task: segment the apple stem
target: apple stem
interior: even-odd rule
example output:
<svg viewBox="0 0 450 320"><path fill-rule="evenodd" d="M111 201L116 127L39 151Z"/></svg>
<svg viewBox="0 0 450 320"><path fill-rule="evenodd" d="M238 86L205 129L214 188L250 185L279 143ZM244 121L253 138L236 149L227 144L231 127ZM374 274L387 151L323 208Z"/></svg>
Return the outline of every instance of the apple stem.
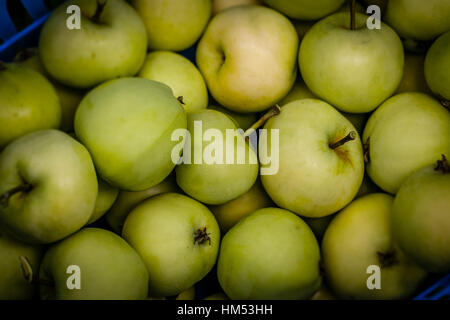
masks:
<svg viewBox="0 0 450 320"><path fill-rule="evenodd" d="M444 174L449 174L450 172L450 165L448 161L447 160L446 156L443 153L442 155L442 160L438 160L435 169L435 171L440 171Z"/></svg>
<svg viewBox="0 0 450 320"><path fill-rule="evenodd" d="M330 143L329 146L331 149L335 149L341 146L350 141L352 141L356 139L356 135L357 136L355 131L351 131L349 134L340 140L334 143Z"/></svg>
<svg viewBox="0 0 450 320"><path fill-rule="evenodd" d="M383 268L392 266L398 263L398 262L395 251L389 251L385 253L379 252L377 252L378 257L381 267Z"/></svg>
<svg viewBox="0 0 450 320"><path fill-rule="evenodd" d="M184 98L183 96L180 96L176 99L183 105L185 105Z"/></svg>
<svg viewBox="0 0 450 320"><path fill-rule="evenodd" d="M15 194L21 192L27 192L31 191L32 187L33 186L29 184L25 184L14 188L0 195L0 205L1 205L6 208L9 204L9 199Z"/></svg>
<svg viewBox="0 0 450 320"><path fill-rule="evenodd" d="M194 246L196 243L201 244L202 244L207 241L209 242L209 245L211 245L211 238L209 237L210 233L207 232L207 228L205 227L195 230L197 231L194 234Z"/></svg>
<svg viewBox="0 0 450 320"><path fill-rule="evenodd" d="M363 154L365 164L370 162L370 136L365 143L363 145Z"/></svg>
<svg viewBox="0 0 450 320"><path fill-rule="evenodd" d="M91 19L94 23L99 24L101 23L100 18L106 4L107 0L101 1L102 0L97 0L97 7L95 12Z"/></svg>
<svg viewBox="0 0 450 320"><path fill-rule="evenodd" d="M32 266L27 257L21 256L19 258L24 278L26 279L29 284L36 285L41 285L50 287L54 287L55 286L54 282L48 280L38 279L40 278L36 275L35 275L33 271Z"/></svg>
<svg viewBox="0 0 450 320"><path fill-rule="evenodd" d="M268 112L255 123L249 128L245 131L244 136L246 138L248 138L254 132L263 125L271 118L281 113L281 109L279 105L275 105L275 106L271 108Z"/></svg>
<svg viewBox="0 0 450 320"><path fill-rule="evenodd" d="M350 18L351 16L350 23L350 29L352 30L356 30L355 22L356 10L356 0L350 0Z"/></svg>

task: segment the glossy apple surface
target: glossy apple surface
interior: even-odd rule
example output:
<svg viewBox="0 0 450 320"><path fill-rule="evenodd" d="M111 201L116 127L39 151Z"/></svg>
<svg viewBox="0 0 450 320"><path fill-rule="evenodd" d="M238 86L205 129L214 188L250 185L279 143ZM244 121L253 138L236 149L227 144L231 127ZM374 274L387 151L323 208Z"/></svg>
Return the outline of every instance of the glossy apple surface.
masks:
<svg viewBox="0 0 450 320"><path fill-rule="evenodd" d="M316 20L321 18L337 10L344 4L345 0L317 0L313 1L305 0L262 0L267 4L275 9L292 18L303 20Z"/></svg>
<svg viewBox="0 0 450 320"><path fill-rule="evenodd" d="M430 48L427 53L425 60L425 77L429 86L434 93L443 99L450 100L450 30L437 39Z"/></svg>

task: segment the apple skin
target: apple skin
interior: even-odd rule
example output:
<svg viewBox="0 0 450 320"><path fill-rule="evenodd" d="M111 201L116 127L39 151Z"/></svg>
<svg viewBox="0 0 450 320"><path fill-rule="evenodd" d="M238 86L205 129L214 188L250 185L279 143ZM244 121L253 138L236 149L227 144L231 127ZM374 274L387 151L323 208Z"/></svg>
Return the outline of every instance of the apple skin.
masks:
<svg viewBox="0 0 450 320"><path fill-rule="evenodd" d="M332 214L343 208L355 197L362 182L364 173L364 168L362 147L358 133L354 141L350 141L334 150L329 147L329 143L334 143L342 139L352 131L356 131L353 125L335 109L327 103L314 99L305 99L292 102L282 107L280 114L268 120L264 128L268 130L268 146L259 145L264 154L269 154L266 149L271 150L271 129L279 129L279 169L277 174L261 176L262 183L267 193L278 206L287 209L305 217L318 218Z"/></svg>
<svg viewBox="0 0 450 320"><path fill-rule="evenodd" d="M375 109L387 98L393 94L400 82L403 74L404 56L401 40L391 28L382 22L380 30L369 30L366 26L367 16L356 12L355 19L356 30L349 30L349 13L341 12L329 16L315 24L302 40L299 55L299 64L302 76L306 84L312 92L332 105L342 111L352 113L366 113Z"/></svg>
<svg viewBox="0 0 450 320"><path fill-rule="evenodd" d="M450 113L437 101L427 94L417 93L404 93L396 95L385 101L370 117L364 131L363 138L364 144L369 145L369 161L366 165L367 172L372 180L385 191L394 194L398 191L402 182L411 174L422 167L433 163L443 154L450 154Z"/></svg>
<svg viewBox="0 0 450 320"><path fill-rule="evenodd" d="M257 210L262 208L271 207L274 205L272 201L265 191L259 179L258 179L249 191L238 197L224 204L215 206L210 206L209 208L214 214L222 232L225 233L232 227L242 219Z"/></svg>
<svg viewBox="0 0 450 320"><path fill-rule="evenodd" d="M41 299L74 300L138 300L147 298L149 276L143 261L136 251L124 240L112 232L96 228L85 228L52 246L45 254L40 270L40 279L54 282L53 288L41 285ZM66 273L67 268L72 265L79 266L81 273L81 290L69 290L66 283L70 274Z"/></svg>
<svg viewBox="0 0 450 320"><path fill-rule="evenodd" d="M425 60L425 74L426 80L429 86L434 93L443 99L450 100L450 30L439 37L432 45L428 51Z"/></svg>
<svg viewBox="0 0 450 320"><path fill-rule="evenodd" d="M197 64L205 79L211 94L219 104L233 111L244 113L257 112L262 111L272 106L284 97L289 91L294 83L297 71L296 60L298 49L298 38L295 28L288 19L272 9L259 6L239 6L228 9L217 15L212 19L198 45L196 58Z"/></svg>
<svg viewBox="0 0 450 320"><path fill-rule="evenodd" d="M419 170L410 176L402 185L395 198L393 207L392 222L393 235L399 245L409 257L429 271L437 273L445 273L450 272L450 171L444 173L436 169L437 165L430 165Z"/></svg>
<svg viewBox="0 0 450 320"><path fill-rule="evenodd" d="M344 4L345 0L317 0L313 1L307 0L262 0L267 4L277 10L290 17L291 18L303 20L316 20L328 15L332 13L337 10Z"/></svg>
<svg viewBox="0 0 450 320"><path fill-rule="evenodd" d="M100 219L111 207L114 203L118 195L119 191L118 189L110 185L101 179L98 179L98 193L94 209L92 214L87 224L93 223Z"/></svg>
<svg viewBox="0 0 450 320"><path fill-rule="evenodd" d="M154 197L140 204L130 213L125 222L122 235L138 252L144 260L150 275L149 286L149 293L153 296L173 296L189 288L202 279L212 268L215 264L219 248L220 236L219 227L212 213L202 204L184 195L173 193L166 193ZM195 235L198 230L205 228L211 241L195 241Z"/></svg>
<svg viewBox="0 0 450 320"><path fill-rule="evenodd" d="M0 224L3 224L9 233L19 240L30 243L50 243L60 240L77 231L87 223L92 214L97 196L98 186L95 169L91 158L85 147L65 133L55 130L44 130L28 134L16 140L7 146L0 155L0 195L26 183L32 186L30 191L17 193L10 197L9 202L6 206L0 206Z"/></svg>
<svg viewBox="0 0 450 320"><path fill-rule="evenodd" d="M405 53L405 59L403 75L402 79L396 91L396 94L406 92L415 92L432 93L428 86L425 77L424 67L425 59L425 55L416 53Z"/></svg>
<svg viewBox="0 0 450 320"><path fill-rule="evenodd" d="M207 24L211 15L211 0L192 0L188 1L182 0L132 0L131 3L136 9L145 25L148 37L148 45L151 50L161 50L180 51L189 48L199 39Z"/></svg>
<svg viewBox="0 0 450 320"><path fill-rule="evenodd" d="M244 131L251 127L252 125L258 121L258 113L239 113L231 111L223 107L215 105L211 105L207 107L210 109L215 110L225 114L231 118L235 123L237 127L243 129Z"/></svg>
<svg viewBox="0 0 450 320"><path fill-rule="evenodd" d="M211 295L210 295L204 298L203 300L229 300L229 298L223 293L216 293Z"/></svg>
<svg viewBox="0 0 450 320"><path fill-rule="evenodd" d="M33 269L33 273L38 273L43 251L42 247L35 245L31 245L20 242L10 237L1 231L0 232L0 300L26 300L34 298L38 292L36 286L29 283L24 277L19 257L26 257Z"/></svg>
<svg viewBox="0 0 450 320"><path fill-rule="evenodd" d="M170 88L162 83L142 78L122 78L104 83L89 92L83 99L75 115L75 131L77 136L91 153L98 173L106 182L118 188L130 191L141 191L149 188L159 183L170 174L175 165L171 158L171 150L178 142L170 140L173 130L186 128L186 114L180 102L174 97Z"/></svg>
<svg viewBox="0 0 450 320"><path fill-rule="evenodd" d="M160 183L150 188L143 191L131 192L122 190L120 191L116 200L105 216L108 223L115 233L121 234L124 222L132 209L145 200L162 193L177 192L180 190L176 183L174 175L171 174Z"/></svg>
<svg viewBox="0 0 450 320"><path fill-rule="evenodd" d="M326 231L322 243L322 253L326 278L328 283L333 291L338 297L348 299L398 299L407 298L414 293L418 286L426 276L426 272L413 263L398 247L391 237L391 219L393 198L386 194L378 193L365 196L356 200L339 213L332 221ZM367 281L370 276L367 272L367 268L372 265L380 266L381 289L371 290L367 288ZM380 254L393 254L395 259L392 265L389 261L381 261Z"/></svg>
<svg viewBox="0 0 450 320"><path fill-rule="evenodd" d="M63 85L52 79L45 69L39 56L38 48L28 48L18 53L14 59L15 62L30 68L36 71L48 79L54 87L59 98L61 109L61 122L60 129L63 131L68 133L73 132L73 125L75 112L84 95L84 91L73 88Z"/></svg>
<svg viewBox="0 0 450 320"><path fill-rule="evenodd" d="M94 22L92 18L97 11L98 2L87 0L73 0L62 5L55 9L42 28L39 43L40 57L45 68L53 78L66 85L79 88L89 88L110 79L135 75L139 70L145 58L147 46L147 38L144 24L135 11L129 4L122 0L107 0L99 19L100 23ZM71 30L65 25L68 18L66 11L68 3L80 6L81 12L81 30Z"/></svg>
<svg viewBox="0 0 450 320"><path fill-rule="evenodd" d="M450 29L450 2L446 0L389 0L386 8L385 19L388 24L402 37L407 39L420 40L424 41L431 40Z"/></svg>
<svg viewBox="0 0 450 320"><path fill-rule="evenodd" d="M166 51L155 51L148 54L143 66L139 73L139 77L161 82L169 86L173 91L175 97L182 97L183 106L187 113L204 109L208 106L208 93L204 79L198 69L188 59L177 53Z"/></svg>
<svg viewBox="0 0 450 320"><path fill-rule="evenodd" d="M220 250L217 271L219 282L226 295L232 299L247 300L289 299L289 300L310 298L321 285L321 278L319 270L320 251L318 243L311 230L303 220L289 211L277 208L265 208L256 211L242 220L231 229L223 238Z"/></svg>
<svg viewBox="0 0 450 320"><path fill-rule="evenodd" d="M13 140L31 132L46 129L55 129L59 127L61 122L61 109L59 100L55 90L51 83L41 75L33 70L14 63L8 64L0 63L0 150Z"/></svg>
<svg viewBox="0 0 450 320"><path fill-rule="evenodd" d="M246 193L253 185L257 179L259 166L256 154L241 134L231 141L226 141L226 129L236 130L237 128L233 121L229 117L222 113L214 110L207 109L199 112L188 114L188 123L187 127L191 137L191 163L182 163L175 168L177 184L182 190L191 197L203 203L211 205L220 205L232 200ZM203 133L209 129L214 129L219 130L222 134L223 139L222 143L223 163L207 163L203 156L201 164L196 164L194 155L195 151L195 142L197 138L194 127L196 121L201 121ZM227 148L233 148L234 152L234 160L232 164L226 164ZM202 146L202 157L206 152L206 148L214 143L212 142L203 141ZM245 152L245 163L238 163L237 155Z"/></svg>
<svg viewBox="0 0 450 320"><path fill-rule="evenodd" d="M215 15L227 9L235 6L244 5L262 5L261 1L259 0L212 0L212 11L213 15Z"/></svg>

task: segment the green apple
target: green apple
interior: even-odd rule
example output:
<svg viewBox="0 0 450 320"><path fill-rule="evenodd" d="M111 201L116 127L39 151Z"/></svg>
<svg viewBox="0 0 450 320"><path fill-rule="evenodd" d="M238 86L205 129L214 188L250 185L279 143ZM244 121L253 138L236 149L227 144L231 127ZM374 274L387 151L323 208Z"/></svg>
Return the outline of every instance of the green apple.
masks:
<svg viewBox="0 0 450 320"><path fill-rule="evenodd" d="M434 93L444 99L450 100L450 30L437 39L430 48L426 56L425 63L425 77L429 86Z"/></svg>
<svg viewBox="0 0 450 320"><path fill-rule="evenodd" d="M94 209L92 214L87 224L90 224L95 222L103 216L111 207L114 203L118 195L119 191L117 188L113 187L101 179L98 179L98 193Z"/></svg>
<svg viewBox="0 0 450 320"><path fill-rule="evenodd" d="M95 169L91 158L85 147L65 133L55 130L44 130L28 134L16 140L7 146L0 155L0 223L16 238L23 241L33 243L49 243L57 241L77 231L87 223L92 214L97 196L98 186Z"/></svg>
<svg viewBox="0 0 450 320"><path fill-rule="evenodd" d="M149 53L139 74L140 77L164 83L172 89L175 96L181 99L186 112L191 112L205 109L208 105L208 94L205 82L201 74L194 64L181 55L173 52L165 51L154 51Z"/></svg>
<svg viewBox="0 0 450 320"><path fill-rule="evenodd" d="M277 208L265 208L256 211L242 220L226 233L222 241L217 270L219 282L226 295L232 299L246 300L289 299L305 299L311 297L321 284L321 278L319 269L320 253L318 243L311 230L303 220L289 211Z"/></svg>
<svg viewBox="0 0 450 320"><path fill-rule="evenodd" d="M237 6L224 11L212 19L198 45L196 58L197 64L205 79L211 94L219 104L233 111L244 113L257 112L267 109L283 98L289 91L294 83L297 71L296 60L298 49L298 38L295 28L288 19L272 9L260 6Z"/></svg>
<svg viewBox="0 0 450 320"><path fill-rule="evenodd" d="M406 53L405 58L403 76L401 81L395 93L412 92L416 92L431 93L429 88L425 79L424 66L425 59L425 55L416 53Z"/></svg>
<svg viewBox="0 0 450 320"><path fill-rule="evenodd" d="M184 195L173 193L168 193L156 196L140 204L130 213L125 222L122 235L138 252L144 260L150 275L149 284L149 293L154 296L171 296L176 295L192 286L206 275L215 264L219 248L220 234L219 227L212 213L202 204Z"/></svg>
<svg viewBox="0 0 450 320"><path fill-rule="evenodd" d="M311 299L312 300L337 300L336 296L333 294L327 286L323 284L321 288L317 291Z"/></svg>
<svg viewBox="0 0 450 320"><path fill-rule="evenodd" d="M277 103L281 106L283 106L289 103L297 100L313 98L317 98L306 85L302 79L298 75L297 80L292 88L288 94L280 101Z"/></svg>
<svg viewBox="0 0 450 320"><path fill-rule="evenodd" d="M116 200L105 216L108 223L113 230L115 232L120 234L124 223L128 215L134 207L145 200L159 194L173 192L178 192L179 190L173 175L170 175L160 183L146 190L133 192L121 190L118 195Z"/></svg>
<svg viewBox="0 0 450 320"><path fill-rule="evenodd" d="M272 175L262 175L261 179L265 189L274 202L279 206L306 217L317 218L332 214L343 208L355 197L362 182L364 173L363 152L359 136L351 123L335 109L327 103L314 99L305 99L292 102L282 107L280 114L268 120L264 128L268 131L268 141L267 145L259 143L260 156L276 151L276 145L272 145L272 130L279 130L279 169L277 173Z"/></svg>
<svg viewBox="0 0 450 320"><path fill-rule="evenodd" d="M260 5L262 4L260 0L212 0L212 11L213 15L215 15L224 10L235 6L244 5Z"/></svg>
<svg viewBox="0 0 450 320"><path fill-rule="evenodd" d="M222 232L225 233L239 221L250 214L259 209L274 206L272 201L264 190L259 178L249 191L238 197L222 205L212 206L209 207L214 214Z"/></svg>
<svg viewBox="0 0 450 320"><path fill-rule="evenodd" d="M12 141L30 132L47 129L55 129L59 127L61 122L61 109L59 100L55 90L51 83L41 75L33 70L14 63L8 64L0 62L0 150Z"/></svg>
<svg viewBox="0 0 450 320"><path fill-rule="evenodd" d="M65 132L73 132L73 125L75 112L84 94L83 91L63 85L52 79L45 69L39 56L38 48L28 48L18 53L14 59L14 61L32 69L44 76L51 82L55 89L60 101L61 109L61 122L60 129Z"/></svg>
<svg viewBox="0 0 450 320"><path fill-rule="evenodd" d="M53 11L43 27L40 36L39 45L40 57L45 68L52 77L65 85L82 88L88 88L113 78L136 75L145 59L147 44L145 26L135 11L127 2L120 0L95 1L91 0L74 0L66 2ZM70 30L67 25L70 16L66 13L68 5L77 5L81 9L80 30Z"/></svg>
<svg viewBox="0 0 450 320"><path fill-rule="evenodd" d="M363 139L366 151L365 156L367 163L366 168L370 177L379 187L388 192L394 194L398 191L402 182L411 174L424 166L431 164L443 154L450 154L450 113L436 100L425 94L417 93L403 93L393 96L382 104L371 116L364 130Z"/></svg>
<svg viewBox="0 0 450 320"><path fill-rule="evenodd" d="M244 194L251 188L257 179L259 166L256 154L240 133L236 131L237 127L229 117L218 111L208 109L187 115L188 121L187 127L190 134L190 157L183 156L183 162L176 167L176 178L178 186L187 194L197 200L206 204L215 205L223 204ZM210 139L211 142L207 142L208 131L221 135ZM227 138L227 131L235 134L233 139ZM188 152L184 150L184 155Z"/></svg>
<svg viewBox="0 0 450 320"><path fill-rule="evenodd" d="M292 18L303 20L316 20L328 15L333 12L337 10L344 4L345 0L313 0L315 1L307 0L262 0L267 4L272 7L286 15Z"/></svg>
<svg viewBox="0 0 450 320"><path fill-rule="evenodd" d="M135 300L147 298L149 276L143 261L136 251L124 240L110 231L94 228L85 228L51 247L44 256L39 274L40 280L46 281L47 285L41 285L41 299L72 300ZM78 275L80 288L69 288L70 278ZM75 266L79 268L79 275L74 271L70 273L69 266Z"/></svg>
<svg viewBox="0 0 450 320"><path fill-rule="evenodd" d="M335 107L345 112L356 113L365 113L373 110L394 93L402 78L404 59L403 47L400 39L392 29L382 22L381 29L370 30L366 26L367 15L355 13L355 30L350 30L350 14L341 12L332 15L315 24L302 40L299 55L299 65L303 79L312 92Z"/></svg>
<svg viewBox="0 0 450 320"><path fill-rule="evenodd" d="M192 0L188 1L182 0L132 0L131 2L141 17L145 25L147 31L149 48L155 50L163 50L180 51L189 48L199 39L207 24L211 15L211 0Z"/></svg>
<svg viewBox="0 0 450 320"><path fill-rule="evenodd" d="M227 296L223 293L219 292L220 293L216 293L208 296L203 299L204 300L229 300Z"/></svg>
<svg viewBox="0 0 450 320"><path fill-rule="evenodd" d="M0 300L22 300L34 298L37 293L37 286L28 282L24 277L22 269L21 259L26 259L31 266L34 273L38 272L43 252L43 249L39 246L26 244L18 241L10 237L1 231L0 232Z"/></svg>
<svg viewBox="0 0 450 320"><path fill-rule="evenodd" d="M176 164L172 161L171 154L172 148L178 143L170 138L175 129L186 129L186 114L180 102L174 97L170 88L162 83L142 78L123 78L106 82L92 90L84 97L75 115L75 131L77 136L90 152L92 156L98 172L105 181L118 188L131 191L141 191L149 188L161 182L172 170Z"/></svg>
<svg viewBox="0 0 450 320"><path fill-rule="evenodd" d="M210 109L215 110L223 113L229 116L235 123L237 127L246 130L251 127L254 123L258 121L258 114L256 113L239 113L231 111L223 107L215 105L211 105L207 107Z"/></svg>
<svg viewBox="0 0 450 320"><path fill-rule="evenodd" d="M356 200L338 214L329 225L325 233L322 243L322 253L326 278L328 283L336 294L341 298L352 299L398 299L407 298L414 293L418 286L426 276L426 272L409 260L392 239L390 217L391 219L393 198L386 194L379 193L365 196ZM371 276L379 278L380 288L369 289L372 282ZM377 275L371 268L380 270Z"/></svg>
<svg viewBox="0 0 450 320"><path fill-rule="evenodd" d="M175 300L195 300L195 286L193 286L189 288L182 292L176 296Z"/></svg>
<svg viewBox="0 0 450 320"><path fill-rule="evenodd" d="M450 29L450 2L447 0L389 0L387 5L385 17L387 23L398 32L398 34L404 38L424 41L433 39Z"/></svg>
<svg viewBox="0 0 450 320"><path fill-rule="evenodd" d="M402 185L395 198L393 207L392 224L393 235L399 245L409 257L428 270L439 273L445 273L450 272L450 166L445 157L438 164L425 167L412 174Z"/></svg>

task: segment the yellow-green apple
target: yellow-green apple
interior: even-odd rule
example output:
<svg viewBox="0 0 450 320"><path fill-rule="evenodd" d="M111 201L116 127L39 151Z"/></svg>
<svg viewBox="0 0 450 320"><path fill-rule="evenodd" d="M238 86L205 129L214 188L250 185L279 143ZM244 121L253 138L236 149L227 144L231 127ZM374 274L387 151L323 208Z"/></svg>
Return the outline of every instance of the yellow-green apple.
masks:
<svg viewBox="0 0 450 320"><path fill-rule="evenodd" d="M188 1L182 0L132 0L131 3L136 9L143 21L145 25L148 37L148 44L150 49L157 50L181 51L190 47L199 39L207 24L211 16L211 0L192 0Z"/></svg>
<svg viewBox="0 0 450 320"><path fill-rule="evenodd" d="M268 120L264 127L268 132L268 143L259 145L260 156L275 151L277 146L272 145L271 140L272 130L279 130L279 169L277 173L272 175L262 175L261 179L265 189L274 202L279 206L303 216L315 218L326 216L336 212L349 203L355 197L362 182L364 173L363 151L359 136L351 122L330 105L317 99L305 99L292 102L282 107L280 114Z"/></svg>
<svg viewBox="0 0 450 320"><path fill-rule="evenodd" d="M14 61L32 69L38 72L47 78L53 85L59 98L61 109L61 122L60 129L65 132L73 132L73 125L75 112L84 94L84 91L73 88L63 85L52 79L45 69L39 56L38 48L28 48L18 53L14 59Z"/></svg>
<svg viewBox="0 0 450 320"><path fill-rule="evenodd" d="M4 147L13 140L34 131L48 129L55 129L59 127L61 122L61 109L58 97L54 88L48 80L37 72L26 67L14 63L8 64L0 62L0 149Z"/></svg>
<svg viewBox="0 0 450 320"><path fill-rule="evenodd" d="M343 5L345 0L317 0L313 1L307 0L262 0L267 4L291 18L303 20L316 20L321 18L332 13L337 10Z"/></svg>
<svg viewBox="0 0 450 320"><path fill-rule="evenodd" d="M22 259L26 259L32 270L37 275L39 268L43 252L43 249L39 246L26 244L18 241L10 237L0 230L0 300L20 300L31 299L35 297L37 293L37 286L29 282L29 279L26 279L22 270Z"/></svg>
<svg viewBox="0 0 450 320"><path fill-rule="evenodd" d="M159 194L180 191L176 183L174 175L171 174L160 183L146 190L133 192L121 190L118 195L116 200L105 216L108 223L114 232L121 234L124 222L132 209L145 200Z"/></svg>
<svg viewBox="0 0 450 320"><path fill-rule="evenodd" d="M136 249L143 259L149 272L149 294L155 296L173 296L189 288L202 279L212 268L215 264L219 248L220 234L219 227L212 213L202 204L184 195L173 193L165 193L145 201L132 210L125 222L123 229L122 236Z"/></svg>
<svg viewBox="0 0 450 320"><path fill-rule="evenodd" d="M105 181L118 188L131 191L141 191L149 188L161 182L172 170L176 164L172 160L171 150L178 143L170 138L174 130L186 128L186 114L180 102L174 97L171 89L164 84L143 78L121 78L104 83L89 92L83 99L75 114L75 131L77 136L90 152L94 161L98 173Z"/></svg>
<svg viewBox="0 0 450 320"><path fill-rule="evenodd" d="M118 189L110 185L101 179L98 179L98 193L94 209L92 214L87 224L91 224L101 218L111 207L115 201L118 195L119 191Z"/></svg>
<svg viewBox="0 0 450 320"><path fill-rule="evenodd" d="M224 10L235 6L244 5L260 5L262 4L260 0L212 0L212 11L213 15L215 15Z"/></svg>
<svg viewBox="0 0 450 320"><path fill-rule="evenodd" d="M249 191L240 196L239 197L221 205L211 206L209 208L214 214L222 232L225 233L232 227L242 219L257 210L262 208L271 207L274 205L272 201L265 191L259 179L258 179Z"/></svg>
<svg viewBox="0 0 450 320"><path fill-rule="evenodd" d="M395 29L400 36L407 39L420 40L424 41L433 39L450 29L450 2L447 0L389 0L387 6L385 16L386 21L391 27Z"/></svg>
<svg viewBox="0 0 450 320"><path fill-rule="evenodd" d="M40 285L41 299L73 300L138 300L147 298L149 277L145 264L139 255L126 241L110 231L94 228L85 228L52 246L45 254L39 273L39 280L47 282Z"/></svg>
<svg viewBox="0 0 450 320"><path fill-rule="evenodd" d="M54 130L44 130L28 134L16 140L7 146L0 155L0 224L17 239L32 243L50 243L60 240L77 231L87 223L92 214L97 196L98 188L96 173L91 157L85 147L68 135L60 131Z"/></svg>
<svg viewBox="0 0 450 320"><path fill-rule="evenodd" d="M201 74L194 64L180 54L168 51L155 51L148 54L143 66L139 73L139 77L145 78L163 83L167 85L172 89L175 96L181 99L184 109L188 112L196 111L204 109L208 106L208 94L205 82Z"/></svg>
<svg viewBox="0 0 450 320"><path fill-rule="evenodd" d="M259 166L256 154L245 139L239 132L234 122L226 115L218 111L209 109L189 114L187 127L189 132L190 142L186 144L181 164L176 167L176 178L178 186L187 194L197 200L206 204L215 205L223 204L244 194L251 188L257 179Z"/></svg>
<svg viewBox="0 0 450 320"><path fill-rule="evenodd" d="M216 105L212 105L208 106L208 108L209 109L215 110L223 113L227 115L236 123L237 127L246 130L251 127L254 123L258 121L258 113L239 113L231 111L223 107Z"/></svg>
<svg viewBox="0 0 450 320"><path fill-rule="evenodd" d="M72 0L66 2L53 11L51 15L45 23L40 34L39 47L40 57L45 68L52 77L65 85L82 88L89 88L112 78L136 75L145 59L147 44L147 38L144 24L135 11L128 3L122 0ZM69 5L76 5L81 9L80 28L73 30L67 26L69 17L67 11Z"/></svg>
<svg viewBox="0 0 450 320"><path fill-rule="evenodd" d="M312 231L302 219L289 211L277 208L265 208L256 211L242 220L227 232L222 241L218 263L217 272L219 282L226 295L232 299L249 300L257 299L261 300L272 299L303 299L310 298L321 285L321 277L319 269L320 253L317 241Z"/></svg>
<svg viewBox="0 0 450 320"><path fill-rule="evenodd" d="M309 89L318 96L344 112L357 113L366 113L373 110L394 93L400 82L403 74L404 54L401 40L393 30L385 24L381 22L381 29L370 30L366 26L367 15L355 13L355 26L353 31L350 27L350 14L342 12L327 17L315 24L302 40L299 55L299 64L302 76Z"/></svg>
<svg viewBox="0 0 450 320"><path fill-rule="evenodd" d="M211 94L218 103L233 111L245 113L262 111L274 105L288 93L294 83L297 71L296 60L298 49L298 38L295 28L287 18L272 9L260 6L237 6L221 12L212 19L198 45L196 58L197 64L205 79Z"/></svg>
<svg viewBox="0 0 450 320"><path fill-rule="evenodd" d="M418 53L406 53L405 58L403 76L401 81L395 93L412 92L416 92L431 93L429 88L425 79L424 66L425 59L425 55Z"/></svg>
<svg viewBox="0 0 450 320"><path fill-rule="evenodd" d="M426 81L433 92L444 100L450 100L450 26L448 31L440 36L432 45L428 51L425 60L425 69L424 69ZM450 14L449 19L450 21Z"/></svg>
<svg viewBox="0 0 450 320"><path fill-rule="evenodd" d="M415 171L425 166L433 163L443 154L450 154L450 113L437 101L424 93L413 92L398 94L385 101L370 117L364 131L363 140L365 147L365 159L367 163L366 168L370 177L380 188L390 193L395 194L404 180Z"/></svg>
<svg viewBox="0 0 450 320"><path fill-rule="evenodd" d="M334 218L326 230L322 243L322 255L327 282L335 293L341 298L350 299L398 299L407 298L414 293L418 286L426 276L426 272L410 260L398 247L391 235L391 220L393 198L386 194L378 193L365 196L354 201Z"/></svg>
<svg viewBox="0 0 450 320"><path fill-rule="evenodd" d="M394 200L392 219L393 236L403 250L409 257L429 271L440 273L450 272L450 165L444 155L441 161L440 159L437 165L429 165L415 172L401 186Z"/></svg>

